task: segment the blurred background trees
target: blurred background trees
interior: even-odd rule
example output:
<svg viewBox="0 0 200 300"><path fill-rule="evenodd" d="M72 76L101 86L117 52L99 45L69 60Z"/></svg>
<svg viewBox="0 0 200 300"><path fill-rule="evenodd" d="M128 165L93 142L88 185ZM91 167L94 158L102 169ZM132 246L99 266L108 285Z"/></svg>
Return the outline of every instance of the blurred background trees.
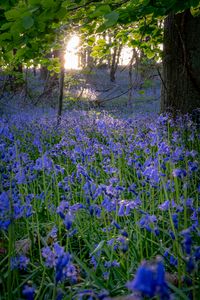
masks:
<svg viewBox="0 0 200 300"><path fill-rule="evenodd" d="M25 98L37 98L32 102L36 103L46 94L55 96L59 94L57 103L61 103L60 97L62 86L62 81L59 77L64 79L63 67L66 46L71 36L78 35L80 39L78 50L78 66L85 71L84 81L89 73L94 72L94 68L103 68L109 73L111 83L116 83L116 74L119 65L123 65L128 74L128 86L127 91L121 91L129 95L128 103L131 104L132 92L134 88L143 90L143 85L149 80L158 75L162 84L161 111L171 110L174 114L178 111L185 113L190 112L199 107L200 41L200 20L199 11L200 6L198 0L185 1L175 0L162 0L112 1L106 0L102 1L78 0L69 1L59 0L9 0L0 4L0 40L1 96L7 90L14 92L21 90ZM32 77L39 74L43 85L35 96L31 86L33 81ZM108 101L110 97L106 94L104 100ZM56 90L60 85L60 93ZM78 80L73 80L78 86ZM61 114L60 107L57 113ZM71 59L70 53L67 59Z"/></svg>

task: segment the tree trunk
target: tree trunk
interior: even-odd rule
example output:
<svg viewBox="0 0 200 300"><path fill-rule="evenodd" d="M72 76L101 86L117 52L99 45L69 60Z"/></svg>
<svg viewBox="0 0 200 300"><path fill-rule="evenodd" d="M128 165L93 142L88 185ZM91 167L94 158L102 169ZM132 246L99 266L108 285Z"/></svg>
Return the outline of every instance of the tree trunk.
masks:
<svg viewBox="0 0 200 300"><path fill-rule="evenodd" d="M61 120L61 118L63 107L63 103L64 87L64 79L65 75L64 60L64 53L61 49L60 54L60 70L59 85L59 89L58 106L57 121L57 125L59 125Z"/></svg>
<svg viewBox="0 0 200 300"><path fill-rule="evenodd" d="M191 14L189 9L184 12L176 15L171 14L165 19L164 26L164 50L162 88L161 111L164 112L169 111L176 115L177 112L184 113L189 113L200 107L200 16L194 18Z"/></svg>
<svg viewBox="0 0 200 300"><path fill-rule="evenodd" d="M119 44L119 46L114 46L114 48L112 56L112 60L110 70L110 80L111 82L115 82L116 78L117 77L115 77L119 62L121 52L122 48L122 45Z"/></svg>
<svg viewBox="0 0 200 300"><path fill-rule="evenodd" d="M132 109L132 101L133 85L133 64L135 57L135 49L133 48L132 52L132 56L129 63L129 88L130 88L128 96L127 106L131 109Z"/></svg>

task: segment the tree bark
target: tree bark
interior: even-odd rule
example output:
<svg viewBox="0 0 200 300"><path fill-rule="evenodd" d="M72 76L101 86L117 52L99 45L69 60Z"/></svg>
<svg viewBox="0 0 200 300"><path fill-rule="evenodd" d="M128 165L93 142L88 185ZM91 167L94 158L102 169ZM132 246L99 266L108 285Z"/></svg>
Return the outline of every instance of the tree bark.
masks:
<svg viewBox="0 0 200 300"><path fill-rule="evenodd" d="M131 109L132 109L132 101L133 85L133 65L135 57L135 54L136 52L134 48L132 50L132 56L129 63L129 86L130 88L128 96L127 106Z"/></svg>
<svg viewBox="0 0 200 300"><path fill-rule="evenodd" d="M61 118L63 107L63 103L64 87L64 79L65 75L64 60L64 51L61 50L60 53L60 66L61 64L60 70L59 85L59 89L58 106L57 121L57 125L59 125L61 120Z"/></svg>
<svg viewBox="0 0 200 300"><path fill-rule="evenodd" d="M110 70L110 80L111 82L115 82L116 78L117 77L115 77L119 62L121 52L122 48L122 45L119 44L119 46L114 46L114 48L112 56L112 60Z"/></svg>
<svg viewBox="0 0 200 300"><path fill-rule="evenodd" d="M172 112L173 114L180 113L190 113L194 110L200 107L200 16L194 17L191 14L189 9L184 12L176 15L172 13L165 19L164 26L164 44L163 75L163 79L161 99L161 112Z"/></svg>

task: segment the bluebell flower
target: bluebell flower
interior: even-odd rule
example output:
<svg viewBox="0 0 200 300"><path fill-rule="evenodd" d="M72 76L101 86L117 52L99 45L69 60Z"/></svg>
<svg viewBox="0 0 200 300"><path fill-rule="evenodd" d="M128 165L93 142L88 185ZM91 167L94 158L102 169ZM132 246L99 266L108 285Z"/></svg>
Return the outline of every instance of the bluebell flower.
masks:
<svg viewBox="0 0 200 300"><path fill-rule="evenodd" d="M145 264L142 264L138 269L135 276L134 280L128 283L127 286L131 291L139 291L146 295L150 297L153 297L155 293L155 286L154 273L152 269L151 271L151 268L146 266Z"/></svg>
<svg viewBox="0 0 200 300"><path fill-rule="evenodd" d="M37 159L35 165L34 169L39 171L44 170L46 170L51 171L53 168L53 163L52 159L50 159L45 153L42 157Z"/></svg>
<svg viewBox="0 0 200 300"><path fill-rule="evenodd" d="M169 234L173 241L174 239L175 241L175 236L173 230L172 232L170 229Z"/></svg>
<svg viewBox="0 0 200 300"><path fill-rule="evenodd" d="M115 240L113 237L112 239L111 239L107 241L107 245L112 246L114 244Z"/></svg>
<svg viewBox="0 0 200 300"><path fill-rule="evenodd" d="M17 184L25 184L27 182L26 179L25 171L21 168L21 170L20 170L16 173L15 178L17 182Z"/></svg>
<svg viewBox="0 0 200 300"><path fill-rule="evenodd" d="M96 260L95 256L92 256L90 260L90 262L93 266L96 270L98 264Z"/></svg>
<svg viewBox="0 0 200 300"><path fill-rule="evenodd" d="M183 250L184 249L186 254L189 255L191 254L192 245L192 241L191 230L189 229L187 229L183 231L182 230L181 234L184 238L182 242L183 246Z"/></svg>
<svg viewBox="0 0 200 300"><path fill-rule="evenodd" d="M75 282L76 280L77 274L75 266L72 263L70 254L65 252L63 247L61 247L58 243L54 243L53 245L53 249L49 248L51 247L46 247L42 249L42 255L45 259L45 265L50 268L54 268L55 272L55 279L57 283L59 282L63 282L64 280L68 278L71 282Z"/></svg>
<svg viewBox="0 0 200 300"><path fill-rule="evenodd" d="M60 216L63 220L65 218L65 214L66 212L69 208L69 202L67 201L63 201L65 200L61 201L59 206L57 208L57 212Z"/></svg>
<svg viewBox="0 0 200 300"><path fill-rule="evenodd" d="M11 258L11 268L12 270L16 269L25 270L27 267L30 261L30 259L24 255L18 255L20 256L12 257Z"/></svg>
<svg viewBox="0 0 200 300"><path fill-rule="evenodd" d="M8 227L11 221L11 217L10 204L10 200L7 192L2 192L0 195L0 229L4 229L4 230L8 229Z"/></svg>
<svg viewBox="0 0 200 300"><path fill-rule="evenodd" d="M100 209L99 205L95 204L91 205L90 204L89 211L91 216L95 216L99 218L101 217L101 207Z"/></svg>
<svg viewBox="0 0 200 300"><path fill-rule="evenodd" d="M178 229L178 214L172 214L172 219L175 229Z"/></svg>
<svg viewBox="0 0 200 300"><path fill-rule="evenodd" d="M166 298L167 300L169 294L167 284L165 280L165 271L163 263L160 259L157 262L153 263L149 263L145 262L141 264L136 273L134 280L128 283L127 286L131 291L138 291L142 293L144 295L149 297L153 297L157 295L159 295L162 299Z"/></svg>
<svg viewBox="0 0 200 300"><path fill-rule="evenodd" d="M62 300L64 296L65 293L64 292L62 289L58 289L56 297L56 300Z"/></svg>
<svg viewBox="0 0 200 300"><path fill-rule="evenodd" d="M170 207L170 202L171 201L167 200L164 202L160 205L159 204L159 209L162 211L168 210Z"/></svg>
<svg viewBox="0 0 200 300"><path fill-rule="evenodd" d="M35 288L31 287L33 286L25 285L23 288L22 293L26 298L28 300L34 300Z"/></svg>
<svg viewBox="0 0 200 300"><path fill-rule="evenodd" d="M186 270L189 274L190 273L195 269L195 263L193 258L192 257L188 257L190 258L186 259Z"/></svg>
<svg viewBox="0 0 200 300"><path fill-rule="evenodd" d="M199 169L199 165L197 161L189 161L188 164L189 170L192 172L194 172L198 170Z"/></svg>
<svg viewBox="0 0 200 300"><path fill-rule="evenodd" d="M118 229L122 228L121 227L117 222L113 220L112 222L112 226L113 225Z"/></svg>
<svg viewBox="0 0 200 300"><path fill-rule="evenodd" d="M195 249L194 253L194 257L196 261L200 260L200 246L195 246L194 249Z"/></svg>
<svg viewBox="0 0 200 300"><path fill-rule="evenodd" d="M184 169L180 169L176 168L178 169L174 169L172 173L172 175L175 177L179 177L177 178L183 179L187 174L187 173Z"/></svg>
<svg viewBox="0 0 200 300"><path fill-rule="evenodd" d="M74 218L72 214L71 213L67 213L65 216L64 221L63 219L63 223L68 231L69 230L71 230L69 229L73 226L72 225Z"/></svg>
<svg viewBox="0 0 200 300"><path fill-rule="evenodd" d="M156 183L156 184L160 182L160 175L157 167L153 165L152 165L148 167L147 167L143 173L144 176L148 178L148 179L154 183Z"/></svg>
<svg viewBox="0 0 200 300"><path fill-rule="evenodd" d="M177 267L178 263L177 257L176 259L173 255L170 255L170 264L176 267Z"/></svg>
<svg viewBox="0 0 200 300"><path fill-rule="evenodd" d="M123 230L120 231L120 232L122 236L123 236L127 238L128 238L128 234L127 231Z"/></svg>
<svg viewBox="0 0 200 300"><path fill-rule="evenodd" d="M108 280L110 275L110 272L108 271L104 272L103 271L103 276L104 280Z"/></svg>
<svg viewBox="0 0 200 300"><path fill-rule="evenodd" d="M58 230L56 226L55 225L49 233L48 232L48 237L50 237L54 239L58 238L57 237L57 234Z"/></svg>
<svg viewBox="0 0 200 300"><path fill-rule="evenodd" d="M56 254L49 248L51 247L46 246L48 247L44 247L42 250L42 255L45 259L45 265L50 268L54 267L56 263Z"/></svg>

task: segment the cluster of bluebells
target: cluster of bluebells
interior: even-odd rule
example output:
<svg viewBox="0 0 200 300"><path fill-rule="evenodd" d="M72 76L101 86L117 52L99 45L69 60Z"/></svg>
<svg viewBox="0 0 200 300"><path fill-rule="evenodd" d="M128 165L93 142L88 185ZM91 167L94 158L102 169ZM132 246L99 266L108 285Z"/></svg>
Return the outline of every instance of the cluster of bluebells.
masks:
<svg viewBox="0 0 200 300"><path fill-rule="evenodd" d="M26 270L28 265L30 261L30 259L24 255L17 255L19 256L11 257L11 268L12 270L17 269L22 270Z"/></svg>
<svg viewBox="0 0 200 300"><path fill-rule="evenodd" d="M48 246L43 248L42 251L42 255L45 260L45 264L47 268L54 268L55 272L55 279L57 283L62 282L68 279L73 283L75 283L77 279L77 272L76 268L72 262L72 257L69 252L65 252L63 247L61 247L57 242L53 244L52 249Z"/></svg>
<svg viewBox="0 0 200 300"><path fill-rule="evenodd" d="M138 116L133 119L117 119L105 114L99 115L94 113L72 112L64 116L59 127L54 128L55 122L42 118L35 119L26 115L19 120L16 115L9 121L0 119L0 155L1 159L0 170L1 187L0 200L0 228L6 233L11 223L22 224L27 217L29 222L37 216L43 225L41 231L53 240L53 246L41 249L46 267L55 269L55 282L62 282L67 279L74 283L77 278L77 272L70 255L59 245L59 241L69 237L70 252L77 251L77 245L81 244L87 257L86 261L101 278L107 279L122 266L128 265L135 253L141 257L154 255L161 250L166 262L176 273L179 264L184 265L183 272L197 274L200 257L200 247L198 243L200 234L199 225L200 210L198 206L200 192L199 177L199 134L195 126L188 117L173 120L166 116L154 118ZM131 290L137 290L148 296L167 295L167 288L164 279L164 270L162 262L158 261L153 263L145 263L139 268L134 281L130 283ZM25 256L18 256L11 259L11 268L26 269L29 261ZM81 294L79 299L98 298L96 293L89 289ZM23 294L28 299L34 296L33 287L26 285ZM59 233L55 226L49 234L49 225L45 226L44 221L47 216L48 222L59 223ZM151 280L146 287L143 283L148 276ZM93 253L99 245L103 248ZM158 249L157 244L163 244ZM90 263L88 257L91 252Z"/></svg>
<svg viewBox="0 0 200 300"><path fill-rule="evenodd" d="M70 231L70 235L73 235L75 228L74 230L70 230L73 228L72 227L76 212L84 208L84 207L82 204L78 203L70 205L70 204L68 201L62 200L57 208L56 212L57 212L63 221L64 227L65 225L66 230Z"/></svg>

